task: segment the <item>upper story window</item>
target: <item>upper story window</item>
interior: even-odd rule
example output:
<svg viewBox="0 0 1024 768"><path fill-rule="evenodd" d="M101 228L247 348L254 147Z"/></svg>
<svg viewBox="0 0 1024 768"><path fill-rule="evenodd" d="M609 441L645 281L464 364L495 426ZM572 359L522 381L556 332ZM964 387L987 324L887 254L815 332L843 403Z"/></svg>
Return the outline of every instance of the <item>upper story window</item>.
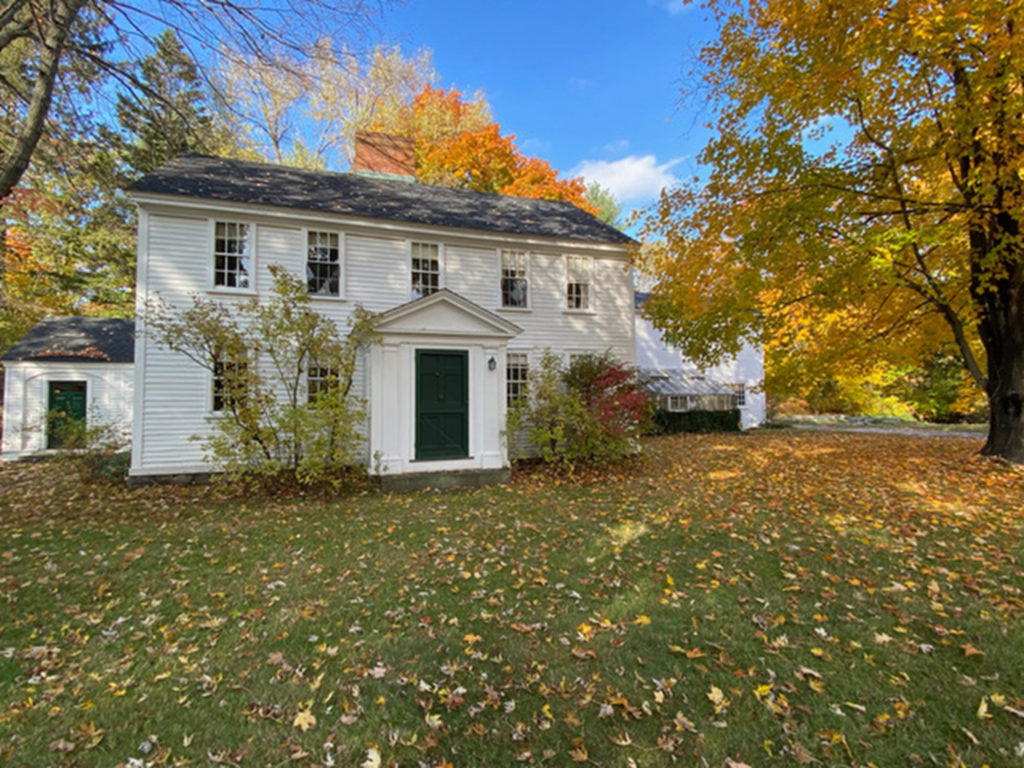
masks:
<svg viewBox="0 0 1024 768"><path fill-rule="evenodd" d="M571 310L589 310L591 306L593 263L592 257L587 256L566 256L566 309Z"/></svg>
<svg viewBox="0 0 1024 768"><path fill-rule="evenodd" d="M441 269L440 250L438 244L413 242L411 246L411 285L413 298L420 298L431 295L439 290Z"/></svg>
<svg viewBox="0 0 1024 768"><path fill-rule="evenodd" d="M251 269L251 254L250 227L249 223L217 221L215 225L214 252L214 287L250 289L251 285L250 279Z"/></svg>
<svg viewBox="0 0 1024 768"><path fill-rule="evenodd" d="M506 377L506 390L507 404L510 405L526 396L528 377L528 354L518 352L509 352L507 356Z"/></svg>
<svg viewBox="0 0 1024 768"><path fill-rule="evenodd" d="M528 253L521 251L501 250L501 306L509 308L525 308L529 307L528 300L529 279L528 270Z"/></svg>
<svg viewBox="0 0 1024 768"><path fill-rule="evenodd" d="M336 297L340 296L341 276L340 235L335 232L309 230L307 234L307 250L306 273L308 291L311 295Z"/></svg>

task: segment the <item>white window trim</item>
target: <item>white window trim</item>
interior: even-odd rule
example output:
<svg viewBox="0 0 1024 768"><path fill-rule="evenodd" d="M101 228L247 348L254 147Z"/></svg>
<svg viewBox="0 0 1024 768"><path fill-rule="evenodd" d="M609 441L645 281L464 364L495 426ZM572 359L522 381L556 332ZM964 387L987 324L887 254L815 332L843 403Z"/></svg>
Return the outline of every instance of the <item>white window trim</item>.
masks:
<svg viewBox="0 0 1024 768"><path fill-rule="evenodd" d="M409 278L408 282L410 299L421 298L413 295L412 284L412 250L413 244L432 245L437 246L438 266L438 290L446 289L446 253L445 244L438 241L427 239L406 239L406 263L409 270L408 274Z"/></svg>
<svg viewBox="0 0 1024 768"><path fill-rule="evenodd" d="M208 233L206 255L208 262L208 283L210 293L251 296L257 293L256 283L257 279L257 225L254 221L241 217L224 217L208 219ZM249 244L249 288L244 288L216 285L216 225L219 223L245 224L248 228Z"/></svg>
<svg viewBox="0 0 1024 768"><path fill-rule="evenodd" d="M302 282L307 285L307 296L313 301L335 302L347 300L347 242L345 233L339 230L324 226L326 227L307 227L302 230L302 259L301 266ZM308 262L308 240L310 232L322 232L338 235L339 263L339 293L335 296L312 293L308 293L308 281L306 275L306 270Z"/></svg>
<svg viewBox="0 0 1024 768"><path fill-rule="evenodd" d="M578 314L589 315L596 314L595 303L595 261L593 256L588 254L564 254L563 258L562 305L563 312L570 314ZM569 264L572 258L587 260L589 267L587 299L587 308L571 308L567 306L567 295L568 285L570 281Z"/></svg>
<svg viewBox="0 0 1024 768"><path fill-rule="evenodd" d="M531 312L533 308L533 300L534 286L532 274L532 266L534 259L534 253L527 249L503 247L496 249L497 261L497 310L504 312ZM502 253L507 251L525 254L526 266L527 296L526 306L522 307L506 306L502 305L502 282L503 276Z"/></svg>
<svg viewBox="0 0 1024 768"><path fill-rule="evenodd" d="M207 373L207 385L206 389L207 395L207 418L223 418L228 409L223 408L216 410L214 409L215 399L215 394L214 389L216 376L214 370L210 369L206 369ZM251 364L251 360L248 353L244 362L247 367Z"/></svg>
<svg viewBox="0 0 1024 768"><path fill-rule="evenodd" d="M314 401L313 393L310 390L313 381L319 381L324 382L328 381L330 374L334 376L336 385L340 386L340 381L338 371L321 366L314 366L308 363L305 371L306 393L306 402L310 403ZM318 369L329 371L328 378L322 378L311 376L311 372L314 367Z"/></svg>
<svg viewBox="0 0 1024 768"><path fill-rule="evenodd" d="M534 363L530 348L522 348L518 349L508 348L506 352L505 379L505 401L507 406L512 405L508 401L508 387L509 381L508 376L509 360L509 356L514 355L520 355L525 358L526 363L527 377L522 383L524 386L528 386L530 372Z"/></svg>

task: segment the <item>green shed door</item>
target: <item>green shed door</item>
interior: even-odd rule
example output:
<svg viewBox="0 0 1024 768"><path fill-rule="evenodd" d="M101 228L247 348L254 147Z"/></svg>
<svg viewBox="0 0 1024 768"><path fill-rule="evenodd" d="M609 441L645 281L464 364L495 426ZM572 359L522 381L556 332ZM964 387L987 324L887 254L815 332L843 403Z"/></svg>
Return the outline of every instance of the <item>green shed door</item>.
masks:
<svg viewBox="0 0 1024 768"><path fill-rule="evenodd" d="M464 351L432 350L416 350L416 388L415 455L417 460L464 458L468 456L469 411L468 406L468 353Z"/></svg>
<svg viewBox="0 0 1024 768"><path fill-rule="evenodd" d="M86 381L50 381L48 387L47 449L56 449L65 447L65 443L79 431L76 427L80 425L84 426L86 418Z"/></svg>

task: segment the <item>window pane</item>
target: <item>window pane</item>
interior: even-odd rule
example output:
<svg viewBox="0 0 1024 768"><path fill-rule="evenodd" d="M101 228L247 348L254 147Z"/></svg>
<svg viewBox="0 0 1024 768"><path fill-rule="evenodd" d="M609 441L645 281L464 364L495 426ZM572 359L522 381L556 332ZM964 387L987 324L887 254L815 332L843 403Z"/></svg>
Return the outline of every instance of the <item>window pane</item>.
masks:
<svg viewBox="0 0 1024 768"><path fill-rule="evenodd" d="M592 270L592 262L589 257L569 256L567 260L566 307L572 310L578 310L589 309L590 286Z"/></svg>
<svg viewBox="0 0 1024 768"><path fill-rule="evenodd" d="M306 271L308 293L323 296L339 296L341 268L340 259L340 238L337 232L309 231L307 235L307 258Z"/></svg>
<svg viewBox="0 0 1024 768"><path fill-rule="evenodd" d="M214 258L214 286L249 288L249 225L245 223L225 222L215 222Z"/></svg>
<svg viewBox="0 0 1024 768"><path fill-rule="evenodd" d="M413 298L419 298L433 294L440 289L440 266L439 245L430 243L415 243L411 243L411 286Z"/></svg>
<svg viewBox="0 0 1024 768"><path fill-rule="evenodd" d="M510 352L507 356L506 387L507 403L511 404L525 396L528 377L528 356L524 353L514 353Z"/></svg>

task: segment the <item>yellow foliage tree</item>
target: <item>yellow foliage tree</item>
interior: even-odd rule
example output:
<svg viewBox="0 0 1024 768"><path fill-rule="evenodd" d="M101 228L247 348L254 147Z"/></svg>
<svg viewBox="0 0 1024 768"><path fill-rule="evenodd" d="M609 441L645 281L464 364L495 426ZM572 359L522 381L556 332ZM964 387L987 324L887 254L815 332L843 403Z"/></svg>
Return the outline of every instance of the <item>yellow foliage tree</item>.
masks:
<svg viewBox="0 0 1024 768"><path fill-rule="evenodd" d="M719 27L718 39L702 49L703 79L714 100L716 134L701 153L710 173L704 181L666 192L645 220L645 236L661 241L646 264L659 278L652 316L690 355L704 360L735 351L745 337L774 339L796 351L803 325L812 326L819 345L884 357L953 343L971 377L986 392L991 414L985 453L1024 463L1024 245L1024 49L1022 0L950 0L941 4L902 0L791 2L787 0L709 0Z"/></svg>

